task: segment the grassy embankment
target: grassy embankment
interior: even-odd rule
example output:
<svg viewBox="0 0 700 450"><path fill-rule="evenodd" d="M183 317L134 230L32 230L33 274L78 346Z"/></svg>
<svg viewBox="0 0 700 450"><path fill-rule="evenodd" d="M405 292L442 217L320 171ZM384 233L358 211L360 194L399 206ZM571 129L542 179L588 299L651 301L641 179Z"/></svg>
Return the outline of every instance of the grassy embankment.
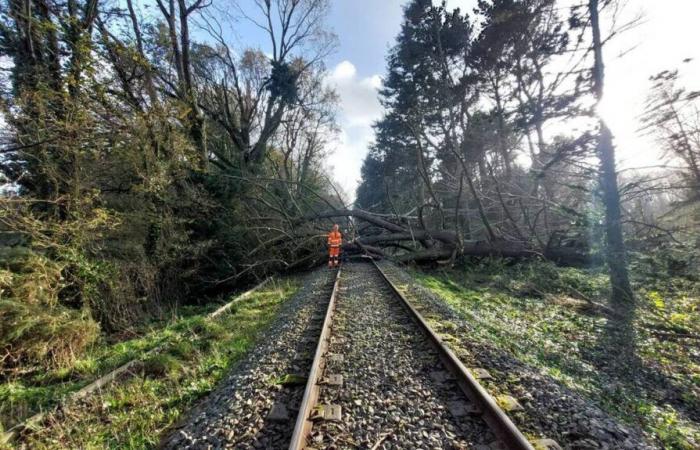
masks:
<svg viewBox="0 0 700 450"><path fill-rule="evenodd" d="M287 280L269 285L249 297L215 320L205 317L219 305L181 309L180 316L165 323L156 323L141 331L138 337L114 344L101 342L69 367L43 373L35 373L15 377L0 384L0 418L6 427L19 417L49 406L63 395L75 391L101 375L158 346L164 350L145 358L132 376L123 377L100 392L62 412L49 415L42 427L23 436L15 445L31 448L146 448L156 445L163 431L179 419L194 402L212 390L227 372L253 345L260 331L268 326L285 300L291 297L298 288L296 281Z"/></svg>
<svg viewBox="0 0 700 450"><path fill-rule="evenodd" d="M607 277L603 272L563 268L540 262L509 265L490 261L474 267L429 274L419 272L414 274L421 284L438 294L465 319L476 316L487 326L477 326L474 339L492 343L521 360L540 369L569 387L594 401L600 406L622 420L637 424L666 449L700 449L700 425L697 421L700 409L700 340L678 337L682 335L700 336L700 283L681 278L658 278L654 276L635 280L638 308L634 326L636 331L638 355L643 369L636 378L621 378L605 373L606 360L616 357L601 347L607 318L605 312L592 306L586 299L606 304L607 292Z"/></svg>

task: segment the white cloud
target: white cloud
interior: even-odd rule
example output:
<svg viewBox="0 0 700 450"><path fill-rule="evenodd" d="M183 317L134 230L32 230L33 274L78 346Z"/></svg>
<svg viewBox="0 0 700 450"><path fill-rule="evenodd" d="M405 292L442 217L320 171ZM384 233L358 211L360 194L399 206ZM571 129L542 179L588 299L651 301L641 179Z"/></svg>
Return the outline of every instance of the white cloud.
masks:
<svg viewBox="0 0 700 450"><path fill-rule="evenodd" d="M355 66L351 63L346 60L340 63L333 69L332 73L331 78L337 80L348 80L353 78L356 74L356 70Z"/></svg>
<svg viewBox="0 0 700 450"><path fill-rule="evenodd" d="M348 195L350 199L354 199L355 190L360 179L360 172L362 163L374 138L374 133L371 125L382 116L382 108L378 99L378 91L381 86L381 79L379 75L364 77L359 76L356 68L351 62L346 60L338 64L329 74L325 82L334 87L340 96L340 110L339 119L341 130L331 162L333 176L335 181Z"/></svg>

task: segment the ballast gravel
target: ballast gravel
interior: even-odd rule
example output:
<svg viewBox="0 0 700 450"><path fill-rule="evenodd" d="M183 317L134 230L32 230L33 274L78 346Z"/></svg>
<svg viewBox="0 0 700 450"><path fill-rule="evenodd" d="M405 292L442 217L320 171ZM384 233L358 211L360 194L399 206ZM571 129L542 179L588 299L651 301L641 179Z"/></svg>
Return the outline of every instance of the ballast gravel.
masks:
<svg viewBox="0 0 700 450"><path fill-rule="evenodd" d="M318 404L341 406L341 417L339 421L322 420L315 423L308 443L310 447L318 449L467 449L492 442L496 439L481 418L467 414L468 401L439 360L436 352L412 318L381 277L373 265L365 263L348 263L343 266L339 287L325 372L325 376L342 374L343 382L341 386L327 385L321 388Z"/></svg>
<svg viewBox="0 0 700 450"><path fill-rule="evenodd" d="M393 282L406 288L405 293L408 298L424 317L435 318L445 326L442 330L437 327L436 332L441 332L451 348L467 366L487 369L494 378L484 385L492 395L507 394L518 399L525 410L511 415L516 426L529 435L554 439L564 449L626 449L643 450L656 448L647 441L641 431L622 424L588 400L538 370L523 363L496 347L468 339L473 329L485 324L474 323L463 318L438 296L414 281L410 275L395 265L388 262L380 262L382 269Z"/></svg>
<svg viewBox="0 0 700 450"><path fill-rule="evenodd" d="M343 357L329 359L325 374L343 374L343 386L322 388L320 403L341 405L342 415L340 422L316 422L308 445L316 449L439 449L484 448L496 439L482 422L467 414L464 399L420 332L370 264L344 264L329 354ZM306 276L301 289L282 308L279 315L254 348L232 371L228 378L161 441L161 449L284 449L288 447L304 388L304 383L281 383L291 375L307 376L333 284L335 272L320 268ZM624 426L585 398L491 345L469 340L470 331L482 324L468 322L433 293L414 282L406 272L388 262L380 264L394 282L406 288L406 294L423 315L438 318L449 344L467 366L486 368L494 378L483 384L493 394L510 394L520 401L525 411L510 414L517 426L529 436L553 438L565 449L653 449L639 430Z"/></svg>
<svg viewBox="0 0 700 450"><path fill-rule="evenodd" d="M174 449L287 449L304 389L303 379L309 372L317 339L328 303L336 273L325 269L318 269L306 276L298 292L282 306L280 313L268 330L264 332L258 343L242 361L238 363L226 380L208 396L176 427L161 441L161 448ZM303 382L283 383L284 378L293 380L296 376Z"/></svg>

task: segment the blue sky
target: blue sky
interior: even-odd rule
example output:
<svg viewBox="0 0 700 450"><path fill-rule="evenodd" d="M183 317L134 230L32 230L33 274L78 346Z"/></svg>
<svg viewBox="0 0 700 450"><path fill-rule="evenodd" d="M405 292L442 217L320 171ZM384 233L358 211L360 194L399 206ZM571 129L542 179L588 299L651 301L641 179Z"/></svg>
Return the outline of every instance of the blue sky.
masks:
<svg viewBox="0 0 700 450"><path fill-rule="evenodd" d="M328 57L325 62L328 69L327 83L335 87L340 96L341 102L338 118L341 131L333 145L333 156L327 163L337 185L352 199L359 179L362 162L374 137L371 125L381 117L382 111L377 95L386 66L386 55L400 30L405 0L330 0L330 9L326 26L338 36L338 45L335 52ZM253 0L236 0L237 8L227 1L220 3L214 2L214 7L221 10L217 13L222 20L227 13L233 21L232 29L226 29L226 36L237 41L240 48L251 46L259 48L265 52L271 53L269 38L262 30L241 16L241 10L257 21L262 17ZM477 0L448 0L448 8L458 7L472 9Z"/></svg>
<svg viewBox="0 0 700 450"><path fill-rule="evenodd" d="M384 72L386 52L393 43L400 29L405 0L330 0L330 9L326 24L339 38L339 47L325 62L331 68L344 61L351 61L361 77ZM241 18L237 10L233 7L229 12L236 16L235 33L240 41L246 45L261 46L264 51L269 51L268 38L261 30L251 23ZM237 0L238 8L257 20L260 16L252 0ZM448 0L448 7L474 7L476 0Z"/></svg>
<svg viewBox="0 0 700 450"><path fill-rule="evenodd" d="M351 61L356 68L360 76L370 76L384 71L385 63L385 56L400 29L402 14L402 1L396 0L334 0L331 4L331 12L328 23L339 37L339 48L329 61L329 65L333 67L345 60Z"/></svg>
<svg viewBox="0 0 700 450"><path fill-rule="evenodd" d="M333 156L327 164L337 184L352 200L359 179L362 162L373 139L372 124L381 117L382 111L377 94L386 65L386 55L400 30L405 0L330 0L330 9L326 26L338 36L338 48L325 60L328 70L327 83L335 87L342 99L338 119L341 131L333 145ZM251 46L259 47L266 52L271 52L268 36L251 22L240 17L241 10L256 19L261 17L252 0L237 0L238 9L232 8L229 13L236 17L232 34L241 47ZM477 0L448 0L448 7L473 8Z"/></svg>

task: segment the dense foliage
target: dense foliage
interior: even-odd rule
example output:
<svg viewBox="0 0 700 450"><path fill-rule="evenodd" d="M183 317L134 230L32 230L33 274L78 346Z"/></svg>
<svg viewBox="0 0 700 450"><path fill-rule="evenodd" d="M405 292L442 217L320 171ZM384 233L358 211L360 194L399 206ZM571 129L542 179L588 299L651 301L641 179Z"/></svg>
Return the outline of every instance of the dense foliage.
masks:
<svg viewBox="0 0 700 450"><path fill-rule="evenodd" d="M2 4L0 26L0 48L8 68L2 81L1 106L4 119L1 165L3 195L0 201L0 376L67 365L100 337L100 330L118 334L151 317L162 315L199 294L216 294L264 273L314 261L322 241L306 240L289 249L260 248L291 214L302 214L334 201L335 193L326 189L322 164L326 141L333 136L336 94L323 83L323 59L335 43L324 27L326 0L259 1L248 20L219 14L211 4L201 0L109 3L86 0L14 0ZM237 19L269 23L269 41L240 46L225 38ZM264 54L257 45L274 47L273 55Z"/></svg>

